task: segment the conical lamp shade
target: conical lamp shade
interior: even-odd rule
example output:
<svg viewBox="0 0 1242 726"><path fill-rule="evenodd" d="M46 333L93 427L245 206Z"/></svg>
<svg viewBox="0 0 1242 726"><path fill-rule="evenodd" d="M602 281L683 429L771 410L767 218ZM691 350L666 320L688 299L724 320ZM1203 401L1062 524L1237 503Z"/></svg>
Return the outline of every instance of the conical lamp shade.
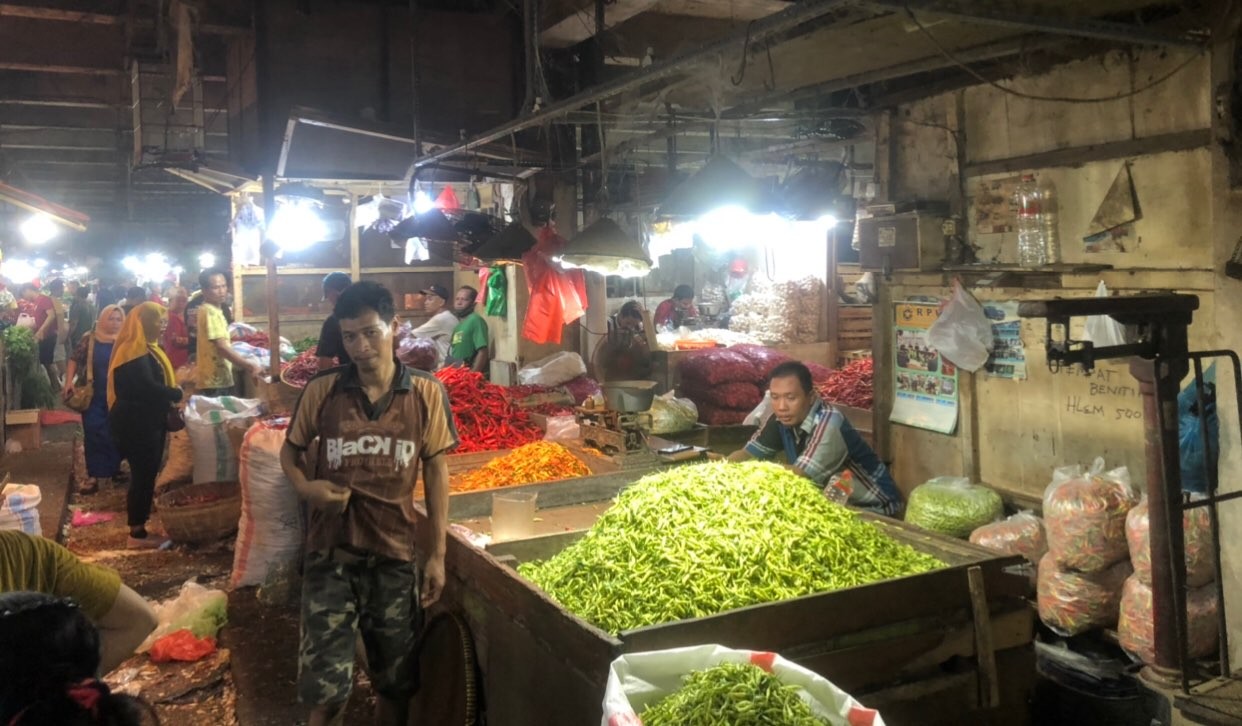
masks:
<svg viewBox="0 0 1242 726"><path fill-rule="evenodd" d="M486 261L509 260L518 260L536 244L536 239L520 222L514 221L498 234L483 243L469 254Z"/></svg>
<svg viewBox="0 0 1242 726"><path fill-rule="evenodd" d="M697 217L725 206L740 206L753 213L766 213L772 211L772 199L763 189L761 183L735 163L724 156L716 155L711 158L699 171L671 191L657 211L658 217L689 218Z"/></svg>
<svg viewBox="0 0 1242 726"><path fill-rule="evenodd" d="M579 267L609 275L636 276L647 274L651 268L650 258L640 243L628 234L612 220L605 217L594 222L573 238L565 248L559 258L563 265Z"/></svg>

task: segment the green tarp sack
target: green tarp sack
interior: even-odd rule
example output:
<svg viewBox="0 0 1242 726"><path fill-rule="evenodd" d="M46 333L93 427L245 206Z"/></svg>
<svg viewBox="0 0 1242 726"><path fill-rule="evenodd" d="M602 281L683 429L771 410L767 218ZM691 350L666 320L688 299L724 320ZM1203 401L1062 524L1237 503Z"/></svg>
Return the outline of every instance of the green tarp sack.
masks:
<svg viewBox="0 0 1242 726"><path fill-rule="evenodd" d="M507 314L507 277L503 266L495 266L490 269L487 285L486 313L490 316L505 318Z"/></svg>

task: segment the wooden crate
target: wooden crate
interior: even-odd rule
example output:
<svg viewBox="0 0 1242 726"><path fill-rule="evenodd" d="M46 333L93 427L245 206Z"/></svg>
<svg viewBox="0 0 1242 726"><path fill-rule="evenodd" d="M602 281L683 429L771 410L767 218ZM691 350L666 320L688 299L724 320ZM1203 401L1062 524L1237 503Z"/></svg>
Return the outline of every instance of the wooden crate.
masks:
<svg viewBox="0 0 1242 726"><path fill-rule="evenodd" d="M41 449L42 437L39 409L10 410L5 414L6 434L6 440L15 440L20 443L23 451Z"/></svg>
<svg viewBox="0 0 1242 726"><path fill-rule="evenodd" d="M825 676L869 705L879 708L891 724L989 723L1025 724L1026 704L1034 685L1033 613L1026 599L1031 593L1028 579L1008 571L1025 561L919 530L891 520L866 515L890 535L945 561L949 567L929 573L735 610L713 616L652 626L612 636L574 616L516 573L512 564L551 556L583 535L573 532L502 543L480 550L450 530L446 556L447 584L439 606L458 614L468 625L475 642L482 693L490 725L598 724L609 664L619 654L709 643L777 652ZM426 532L425 512L419 509L419 532ZM556 698L531 698L537 693L556 693Z"/></svg>

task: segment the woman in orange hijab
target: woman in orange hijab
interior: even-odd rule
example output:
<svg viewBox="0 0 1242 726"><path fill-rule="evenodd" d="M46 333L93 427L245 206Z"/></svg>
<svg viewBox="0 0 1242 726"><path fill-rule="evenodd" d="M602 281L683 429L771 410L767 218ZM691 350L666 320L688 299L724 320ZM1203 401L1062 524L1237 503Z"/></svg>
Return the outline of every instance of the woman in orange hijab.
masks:
<svg viewBox="0 0 1242 726"><path fill-rule="evenodd" d="M167 310L156 303L146 302L137 306L129 313L115 343L108 374L107 389L110 428L120 454L130 462L131 481L127 497L127 513L130 532L128 546L134 549L157 548L166 542L166 538L149 536L145 526L151 511L155 483L165 447L169 413L173 405L182 399L182 390L176 386L171 362L157 343L167 324Z"/></svg>

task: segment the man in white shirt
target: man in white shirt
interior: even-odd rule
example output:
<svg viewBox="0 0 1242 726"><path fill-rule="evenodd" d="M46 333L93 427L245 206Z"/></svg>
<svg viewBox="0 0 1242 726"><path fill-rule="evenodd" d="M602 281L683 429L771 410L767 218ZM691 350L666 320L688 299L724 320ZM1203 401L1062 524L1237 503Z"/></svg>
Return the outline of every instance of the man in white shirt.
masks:
<svg viewBox="0 0 1242 726"><path fill-rule="evenodd" d="M413 330L414 337L429 339L435 343L437 348L437 368L443 365L449 351L452 334L459 321L450 309L446 307L449 298L447 289L439 285L432 285L420 292L424 297L424 311L431 316L428 321Z"/></svg>

